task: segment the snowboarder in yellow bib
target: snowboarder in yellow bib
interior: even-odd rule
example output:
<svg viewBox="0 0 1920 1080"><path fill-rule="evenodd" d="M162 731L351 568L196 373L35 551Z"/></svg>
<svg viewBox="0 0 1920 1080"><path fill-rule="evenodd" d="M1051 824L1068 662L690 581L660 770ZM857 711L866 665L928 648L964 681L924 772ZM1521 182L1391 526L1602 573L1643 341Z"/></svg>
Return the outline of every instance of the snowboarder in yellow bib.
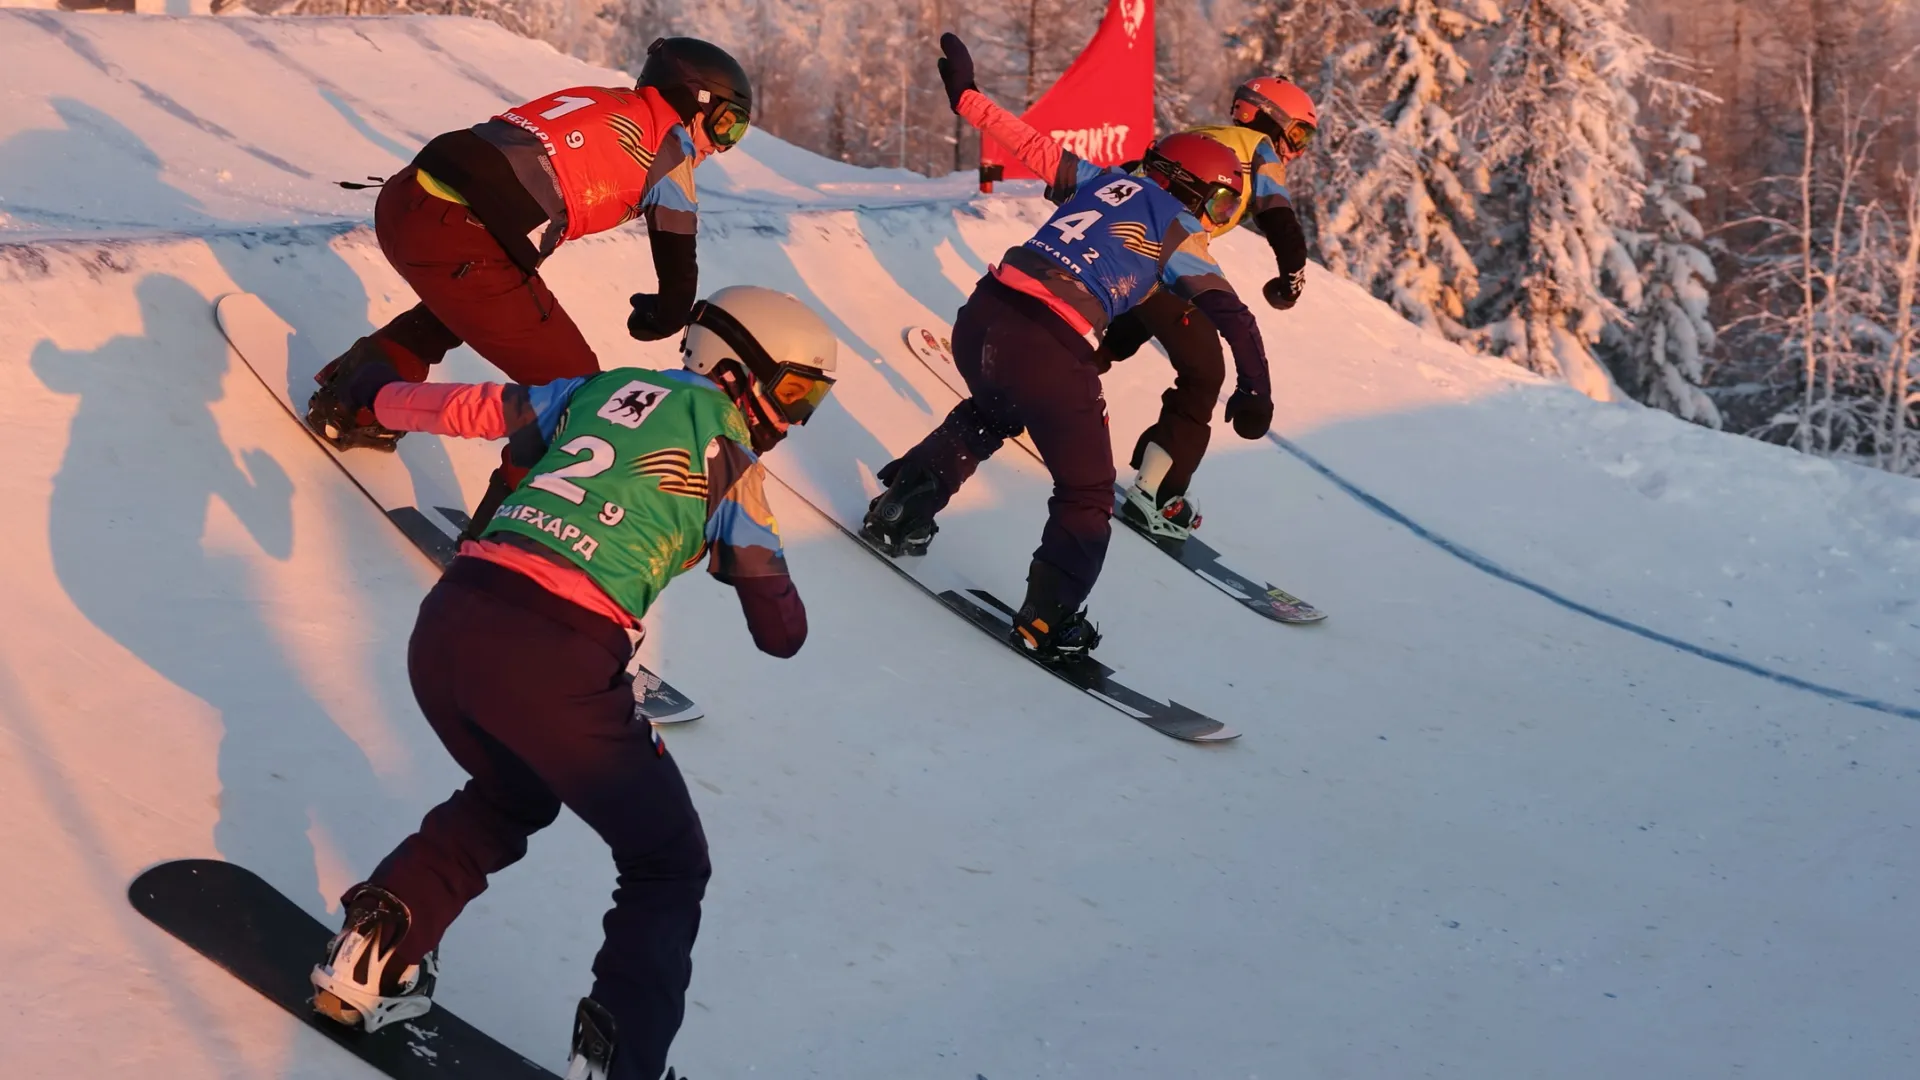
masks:
<svg viewBox="0 0 1920 1080"><path fill-rule="evenodd" d="M1213 410L1226 375L1220 339L1208 317L1179 297L1163 290L1109 325L1097 359L1104 365L1132 356L1150 337L1160 340L1177 374L1174 385L1164 392L1160 418L1139 436L1130 462L1138 473L1127 489L1119 511L1124 520L1156 537L1181 541L1200 525L1200 514L1185 494L1209 443ZM1262 288L1269 305L1282 311L1292 307L1301 293L1306 259L1305 239L1286 184L1287 164L1305 152L1317 128L1317 110L1305 91L1284 77L1262 76L1241 85L1235 93L1231 124L1190 129L1230 148L1242 164L1241 202L1227 222L1208 225L1215 238L1243 224L1266 238L1274 253L1278 274ZM1272 400L1236 388L1225 413L1243 439L1264 437L1272 419Z"/></svg>

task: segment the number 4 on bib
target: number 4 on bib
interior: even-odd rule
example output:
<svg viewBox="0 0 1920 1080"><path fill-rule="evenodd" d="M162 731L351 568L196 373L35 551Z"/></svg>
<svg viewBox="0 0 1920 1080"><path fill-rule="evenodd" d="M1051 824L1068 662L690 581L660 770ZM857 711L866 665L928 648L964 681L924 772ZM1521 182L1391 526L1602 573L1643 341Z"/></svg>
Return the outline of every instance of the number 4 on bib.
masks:
<svg viewBox="0 0 1920 1080"><path fill-rule="evenodd" d="M1102 218L1101 212L1090 210L1064 214L1049 224L1060 231L1062 242L1071 243L1084 239L1091 227Z"/></svg>

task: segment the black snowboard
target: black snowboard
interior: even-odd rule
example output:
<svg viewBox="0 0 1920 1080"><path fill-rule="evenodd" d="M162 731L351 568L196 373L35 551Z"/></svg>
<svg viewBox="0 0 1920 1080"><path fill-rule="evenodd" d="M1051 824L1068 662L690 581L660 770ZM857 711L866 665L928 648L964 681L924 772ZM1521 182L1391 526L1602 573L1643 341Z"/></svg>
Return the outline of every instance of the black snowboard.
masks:
<svg viewBox="0 0 1920 1080"><path fill-rule="evenodd" d="M953 590L940 591L938 598L962 617L994 636L1010 649L1108 705L1169 736L1189 742L1216 742L1237 738L1239 734L1220 722L1171 700L1163 704L1112 679L1113 671L1089 655L1063 663L1044 663L1012 644L1010 636L1016 611L982 589L969 589L967 596Z"/></svg>
<svg viewBox="0 0 1920 1080"><path fill-rule="evenodd" d="M1112 679L1114 671L1090 656L1061 665L1042 663L1013 646L1009 638L1015 611L984 590L970 589L967 596L953 590L935 590L915 576L905 564L872 545L858 532L823 510L822 514L850 538L924 592L1021 655L1098 700L1168 736L1190 742L1218 742L1238 738L1239 733L1211 718L1171 700L1161 702Z"/></svg>
<svg viewBox="0 0 1920 1080"><path fill-rule="evenodd" d="M1192 535L1182 541L1155 536L1126 518L1121 512L1125 488L1116 484L1116 502L1113 517L1199 577L1236 600L1243 606L1274 621L1290 624L1307 624L1321 621L1327 617L1325 612L1271 584L1259 584L1223 564L1218 551Z"/></svg>
<svg viewBox="0 0 1920 1080"><path fill-rule="evenodd" d="M556 1080L555 1076L437 1005L423 1016L391 1024L372 1033L344 1026L311 1011L310 970L321 959L333 932L257 875L237 865L217 860L190 859L161 863L138 876L129 887L129 900L141 914L275 1003L394 1080Z"/></svg>

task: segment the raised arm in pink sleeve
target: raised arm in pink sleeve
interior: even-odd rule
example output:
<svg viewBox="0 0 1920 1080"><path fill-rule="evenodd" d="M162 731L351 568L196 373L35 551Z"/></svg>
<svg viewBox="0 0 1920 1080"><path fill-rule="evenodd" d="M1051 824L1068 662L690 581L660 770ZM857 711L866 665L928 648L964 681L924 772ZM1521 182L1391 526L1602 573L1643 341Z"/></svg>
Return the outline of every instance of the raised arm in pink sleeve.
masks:
<svg viewBox="0 0 1920 1080"><path fill-rule="evenodd" d="M379 424L396 431L415 431L448 436L487 439L504 438L507 434L507 424L502 399L503 385L496 383L471 384L435 382L420 383L396 382L382 387L375 400L374 411Z"/></svg>
<svg viewBox="0 0 1920 1080"><path fill-rule="evenodd" d="M961 96L959 113L967 122L1011 151L1033 173L1051 183L1057 175L1063 152L1060 143L1035 129L976 90L969 89Z"/></svg>

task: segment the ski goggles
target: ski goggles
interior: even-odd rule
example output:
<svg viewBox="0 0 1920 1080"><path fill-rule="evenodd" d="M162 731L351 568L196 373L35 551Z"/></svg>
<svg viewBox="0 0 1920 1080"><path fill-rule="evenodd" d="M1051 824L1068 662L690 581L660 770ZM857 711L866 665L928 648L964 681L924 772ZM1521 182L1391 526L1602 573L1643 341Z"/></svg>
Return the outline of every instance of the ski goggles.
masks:
<svg viewBox="0 0 1920 1080"><path fill-rule="evenodd" d="M1302 120L1291 119L1281 127L1281 135L1284 142L1296 155L1304 153L1314 138L1317 129L1312 125Z"/></svg>
<svg viewBox="0 0 1920 1080"><path fill-rule="evenodd" d="M835 381L831 376L809 366L774 361L759 345L747 328L721 308L702 300L692 308L692 321L710 330L731 346L750 373L768 402L787 423L804 425L825 401Z"/></svg>
<svg viewBox="0 0 1920 1080"><path fill-rule="evenodd" d="M1236 96L1234 107L1234 118L1237 123L1254 128L1285 147L1295 157L1306 152L1316 133L1316 127L1309 122L1291 117L1281 108L1265 96L1243 88Z"/></svg>
<svg viewBox="0 0 1920 1080"><path fill-rule="evenodd" d="M767 393L776 409L791 423L804 425L825 400L834 382L832 378L812 369L786 364L777 365L775 378L767 386Z"/></svg>
<svg viewBox="0 0 1920 1080"><path fill-rule="evenodd" d="M1240 193L1224 185L1214 185L1201 203L1201 211L1207 221L1214 225L1225 225L1233 219L1240 206L1241 199Z"/></svg>
<svg viewBox="0 0 1920 1080"><path fill-rule="evenodd" d="M750 114L747 108L730 101L722 100L708 115L709 138L716 147L726 149L738 144L748 133L750 126Z"/></svg>

